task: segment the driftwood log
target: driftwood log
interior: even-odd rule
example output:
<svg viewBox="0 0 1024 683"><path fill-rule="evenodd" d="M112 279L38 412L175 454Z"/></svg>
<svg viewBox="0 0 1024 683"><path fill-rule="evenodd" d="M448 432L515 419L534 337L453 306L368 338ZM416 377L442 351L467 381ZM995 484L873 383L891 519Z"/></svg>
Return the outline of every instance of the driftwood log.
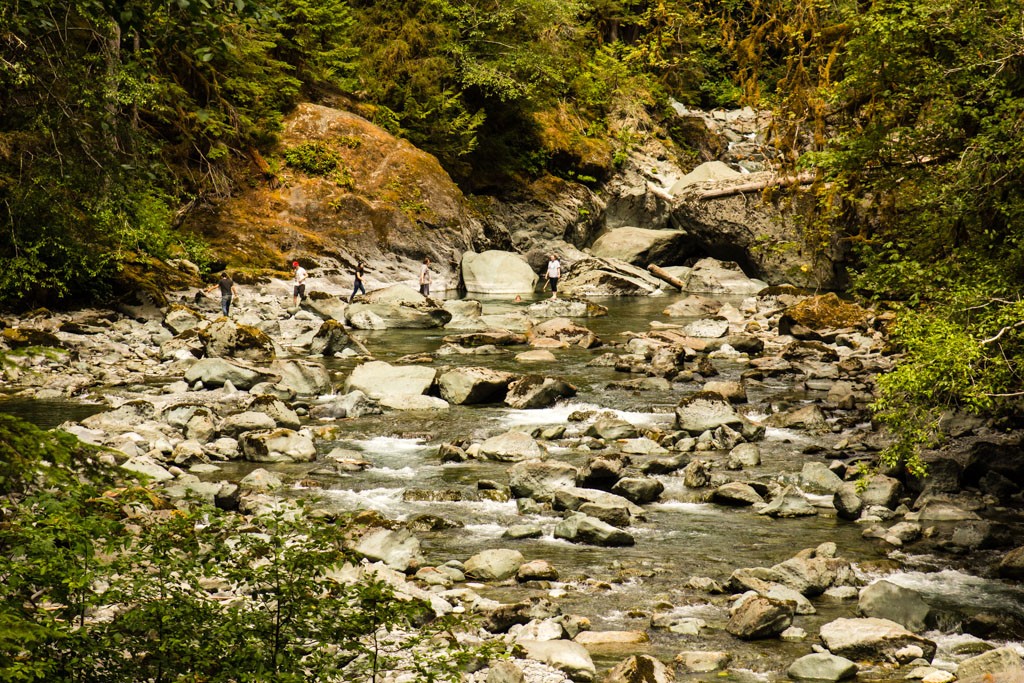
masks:
<svg viewBox="0 0 1024 683"><path fill-rule="evenodd" d="M732 186L693 192L694 197L701 200L705 200L726 197L744 193L761 191L770 187L785 187L813 183L814 174L806 172L793 176L774 176L770 178Z"/></svg>
<svg viewBox="0 0 1024 683"><path fill-rule="evenodd" d="M647 270L660 279L669 284L675 287L681 291L685 291L686 284L681 280L675 277L660 267L654 264L649 264Z"/></svg>

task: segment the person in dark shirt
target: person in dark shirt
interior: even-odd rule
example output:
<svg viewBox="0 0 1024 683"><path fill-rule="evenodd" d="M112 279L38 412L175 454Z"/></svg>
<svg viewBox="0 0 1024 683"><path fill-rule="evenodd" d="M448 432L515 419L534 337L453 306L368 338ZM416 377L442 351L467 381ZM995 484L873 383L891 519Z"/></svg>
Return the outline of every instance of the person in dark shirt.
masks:
<svg viewBox="0 0 1024 683"><path fill-rule="evenodd" d="M226 270L221 275L220 280L205 291L208 293L219 287L221 295L221 309L224 316L229 316L231 306L233 299L238 293L237 287Z"/></svg>
<svg viewBox="0 0 1024 683"><path fill-rule="evenodd" d="M350 298L350 302L354 299L358 292L359 293L366 294L363 281L364 267L361 263L356 266L354 274L354 282L352 294Z"/></svg>

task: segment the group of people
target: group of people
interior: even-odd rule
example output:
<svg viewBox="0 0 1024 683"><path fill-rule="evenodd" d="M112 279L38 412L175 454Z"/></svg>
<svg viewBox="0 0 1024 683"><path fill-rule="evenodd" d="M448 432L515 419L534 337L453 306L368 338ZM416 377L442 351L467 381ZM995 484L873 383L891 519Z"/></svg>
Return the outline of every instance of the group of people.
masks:
<svg viewBox="0 0 1024 683"><path fill-rule="evenodd" d="M221 310L224 316L229 316L233 300L238 294L237 285L225 270L221 275L219 281L205 290L207 294L219 288L221 296ZM308 271L296 260L292 262L293 276L293 307L297 307L305 297ZM545 288L550 286L553 298L557 298L557 289L561 271L561 265L556 255L551 253L545 275L546 279ZM429 297L432 278L430 269L431 261L429 257L424 257L419 275L419 293L425 297ZM358 295L367 293L363 281L364 273L364 265L360 263L355 266L353 289L350 302Z"/></svg>

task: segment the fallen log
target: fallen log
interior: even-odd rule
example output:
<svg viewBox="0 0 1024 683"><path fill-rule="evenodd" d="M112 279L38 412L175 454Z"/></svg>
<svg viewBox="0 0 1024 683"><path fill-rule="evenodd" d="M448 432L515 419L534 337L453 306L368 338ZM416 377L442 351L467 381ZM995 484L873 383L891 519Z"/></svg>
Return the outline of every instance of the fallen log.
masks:
<svg viewBox="0 0 1024 683"><path fill-rule="evenodd" d="M682 291L686 289L686 284L681 280L675 277L660 267L654 264L649 264L647 270L660 279Z"/></svg>
<svg viewBox="0 0 1024 683"><path fill-rule="evenodd" d="M726 197L749 192L758 192L770 187L785 187L808 184L814 181L814 174L807 172L795 176L781 177L774 177L728 187L722 187L692 193L698 199L703 200Z"/></svg>

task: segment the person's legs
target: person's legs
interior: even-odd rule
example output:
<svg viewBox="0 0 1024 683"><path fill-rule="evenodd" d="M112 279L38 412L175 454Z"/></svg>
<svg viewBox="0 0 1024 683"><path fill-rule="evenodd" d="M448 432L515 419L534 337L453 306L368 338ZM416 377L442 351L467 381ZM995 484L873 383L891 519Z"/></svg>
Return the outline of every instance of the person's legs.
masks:
<svg viewBox="0 0 1024 683"><path fill-rule="evenodd" d="M232 299L232 295L222 296L221 304L222 312L224 316L229 316Z"/></svg>
<svg viewBox="0 0 1024 683"><path fill-rule="evenodd" d="M552 298L557 298L557 294L558 278L553 277L549 279L550 281L550 286L552 293Z"/></svg>

